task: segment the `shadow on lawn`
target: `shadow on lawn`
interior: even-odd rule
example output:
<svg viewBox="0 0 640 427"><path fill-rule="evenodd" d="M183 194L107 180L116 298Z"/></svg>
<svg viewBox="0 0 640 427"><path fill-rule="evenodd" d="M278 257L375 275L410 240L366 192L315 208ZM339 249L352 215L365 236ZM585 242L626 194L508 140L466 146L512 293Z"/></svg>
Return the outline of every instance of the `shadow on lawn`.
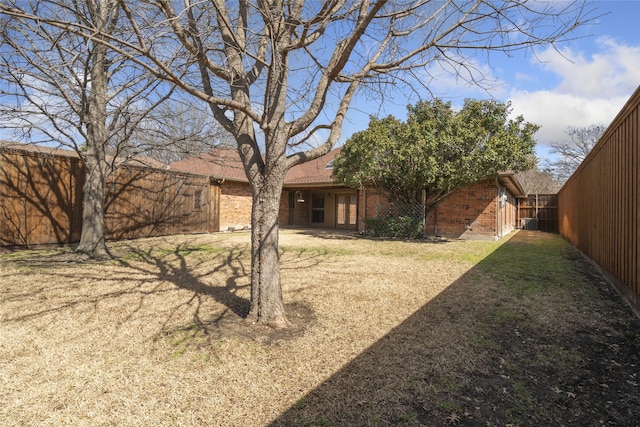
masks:
<svg viewBox="0 0 640 427"><path fill-rule="evenodd" d="M305 396L273 422L272 426L297 426L476 425L636 425L640 412L640 322L590 265L557 235L532 232L519 232L421 309Z"/></svg>
<svg viewBox="0 0 640 427"><path fill-rule="evenodd" d="M246 249L241 246L234 247L227 251L215 254L208 254L206 248L187 244L177 246L171 250L155 251L151 248L146 250L134 250L130 252L135 262L119 258L118 263L128 269L135 270L161 281L167 281L179 288L192 292L191 296L179 305L193 305L193 322L199 327L209 324L214 324L221 321L231 314L241 318L246 316L249 310L249 301L238 294L249 285L239 285L239 280L249 274L248 269L243 262L246 257ZM206 297L211 297L223 307L216 315L215 319L203 318L201 314L201 308ZM212 285L205 282L205 278L223 270L226 277L224 284ZM202 259L196 263L192 261L194 252L204 252Z"/></svg>
<svg viewBox="0 0 640 427"><path fill-rule="evenodd" d="M120 322L125 322L134 316L136 312L142 308L146 297L172 291L162 283L168 282L179 288L193 292L186 300L182 300L174 307L174 311L182 306L194 305L193 321L197 324L214 323L230 313L238 317L246 316L249 309L249 301L238 294L249 285L241 285L237 282L250 273L244 264L246 248L239 246L203 257L198 262L193 262L192 254L208 249L187 243L170 249L159 248L139 249L134 247L124 246L118 250L126 255L111 262L125 269L112 269L107 273L94 274L93 265L97 269L105 268L106 263L89 261L78 263L76 255L67 251L46 256L39 254L34 259L26 258L16 263L27 268L44 269L49 273L60 278L56 287L63 291L78 279L94 284L89 293L80 291L62 295L59 304L53 304L44 310L28 313L10 320L18 321L79 306L85 304L95 305L103 301L134 295L140 296L138 303ZM223 307L217 319L201 319L200 308L204 299L210 296ZM51 284L11 297L16 300L29 296L34 297L54 289ZM205 278L223 270L226 279L224 284L216 285L207 284ZM102 279L121 284L121 286L104 290L98 285ZM68 267L72 270L65 269L58 270L58 267Z"/></svg>
<svg viewBox="0 0 640 427"><path fill-rule="evenodd" d="M214 332L216 336L221 334L238 335L247 335L267 343L272 339L286 338L287 333L293 336L302 331L306 322L313 317L313 313L308 312L308 308L297 305L287 305L287 312L291 319L299 318L300 322L294 322L298 327L291 331L284 330L278 331L267 328L256 330L240 324L248 314L250 307L249 295L250 283L250 247L246 245L238 245L211 253L212 247L192 246L188 243L176 247L169 251L139 250L131 250L135 262L131 262L126 259L121 259L117 262L128 269L135 270L156 280L169 281L174 287L192 292L188 299L181 302L180 306L188 305L193 307L193 322L198 329L208 335ZM319 254L305 253L301 251L289 250L280 269L309 267L318 263ZM212 317L210 310L205 316L201 312L201 308L210 297L221 306ZM209 278L218 273L227 279L219 283ZM198 252L202 252L201 256L193 256Z"/></svg>
<svg viewBox="0 0 640 427"><path fill-rule="evenodd" d="M153 296L166 295L165 303L169 306L163 313L161 335L188 330L198 342L200 333L214 338L224 335L243 335L264 343L295 337L315 318L311 308L300 304L289 304L286 308L289 317L297 327L288 330L277 331L269 328L251 328L241 323L249 312L250 245L241 244L231 247L218 247L188 242L170 248L164 243L145 249L124 243L116 250L123 255L107 263L88 261L81 264L71 250L56 251L49 255L24 255L11 262L25 269L37 271L41 269L59 278L50 283L23 290L14 289L12 294L2 296L5 301L18 301L36 298L48 300L47 306L32 305L18 315L4 320L16 322L86 306L95 307L100 303L127 298L135 299L124 305L117 323L123 324L131 320L147 305L146 300ZM294 249L283 250L281 270L311 267L318 264L322 254ZM173 321L176 316L184 315L185 310L192 319L177 330ZM101 286L102 280L110 282L109 286ZM189 291L175 296L177 291Z"/></svg>

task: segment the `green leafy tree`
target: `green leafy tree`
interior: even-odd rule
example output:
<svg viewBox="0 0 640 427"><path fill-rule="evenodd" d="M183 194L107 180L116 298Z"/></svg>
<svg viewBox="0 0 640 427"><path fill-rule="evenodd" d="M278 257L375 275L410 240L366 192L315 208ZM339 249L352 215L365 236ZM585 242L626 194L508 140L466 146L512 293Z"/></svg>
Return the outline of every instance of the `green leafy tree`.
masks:
<svg viewBox="0 0 640 427"><path fill-rule="evenodd" d="M539 129L537 125L527 122L521 116L509 120L510 105L490 100L466 100L462 109L458 111L452 110L451 103L436 99L431 102L421 102L414 106L408 106L408 119L403 122L392 116L381 119L372 117L368 128L353 135L346 143L334 164L334 176L336 180L353 187L373 186L386 192L392 203L403 204L421 203L424 193L426 197L426 216L440 203L457 190L503 171L523 171L531 168L535 143L533 135Z"/></svg>

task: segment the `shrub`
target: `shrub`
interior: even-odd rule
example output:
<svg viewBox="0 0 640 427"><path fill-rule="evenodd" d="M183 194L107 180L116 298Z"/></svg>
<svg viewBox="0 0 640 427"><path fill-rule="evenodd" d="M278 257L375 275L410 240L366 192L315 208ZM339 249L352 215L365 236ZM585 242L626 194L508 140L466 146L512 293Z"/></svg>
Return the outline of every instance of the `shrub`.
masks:
<svg viewBox="0 0 640 427"><path fill-rule="evenodd" d="M412 239L421 238L423 235L423 225L421 219L411 216L400 216L396 217L390 216L380 216L377 218L369 218L365 219L365 225L367 230L373 235L379 237L402 238Z"/></svg>

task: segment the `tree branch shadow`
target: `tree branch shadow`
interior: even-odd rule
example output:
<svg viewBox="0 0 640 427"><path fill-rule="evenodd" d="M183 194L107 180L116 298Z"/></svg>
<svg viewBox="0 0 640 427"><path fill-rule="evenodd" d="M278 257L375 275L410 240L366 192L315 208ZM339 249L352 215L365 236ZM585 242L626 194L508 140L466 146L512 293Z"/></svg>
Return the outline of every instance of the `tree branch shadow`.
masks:
<svg viewBox="0 0 640 427"><path fill-rule="evenodd" d="M89 312L98 313L100 304L108 302L121 304L124 308L115 321L119 328L140 316L162 316L161 326L153 340L169 335L188 332L195 339L198 334L213 339L226 336L244 336L264 343L293 338L302 332L315 317L310 307L303 304L287 304L287 313L294 321L294 327L287 331L278 331L244 324L250 305L250 245L240 244L230 247L219 247L187 241L169 247L162 238L158 245L142 249L137 241L121 242L116 249L119 256L110 261L80 262L70 249L58 248L53 255L35 251L11 262L23 269L45 272L57 278L30 288L12 290L1 299L6 302L22 303L35 298L48 301L42 305L34 305L16 316L3 318L9 322L20 322L90 306ZM283 254L283 268L304 268L318 264L320 254L293 250ZM169 302L162 308L148 308L153 302L149 299L159 296ZM100 285L108 281L108 285Z"/></svg>

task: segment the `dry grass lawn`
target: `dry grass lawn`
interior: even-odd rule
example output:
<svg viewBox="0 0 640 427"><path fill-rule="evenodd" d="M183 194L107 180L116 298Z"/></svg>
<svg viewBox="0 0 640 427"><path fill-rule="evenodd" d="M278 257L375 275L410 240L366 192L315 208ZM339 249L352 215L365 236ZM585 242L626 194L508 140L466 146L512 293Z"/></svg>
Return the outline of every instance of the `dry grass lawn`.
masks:
<svg viewBox="0 0 640 427"><path fill-rule="evenodd" d="M531 271L506 264L527 241L523 233L501 242L455 241L437 243L368 240L351 235L325 232L281 231L283 291L293 329L276 331L246 326L240 320L249 307L249 233L180 236L111 243L117 259L98 263L74 263L68 249L22 251L0 255L0 426L116 425L121 426L401 425L486 424L540 425L542 421L619 421L639 412L639 399L628 396L640 380L632 376L640 347L638 322L615 294L609 294L600 277L558 236L527 237L533 242L543 242ZM597 360L582 354L578 344L564 345L568 337L580 337L586 349L599 345L612 353L598 356L619 364L602 374L630 381L623 390L599 379L558 377L575 366L590 372ZM595 392L620 393L603 399L627 399L627 412L613 413L591 402Z"/></svg>

